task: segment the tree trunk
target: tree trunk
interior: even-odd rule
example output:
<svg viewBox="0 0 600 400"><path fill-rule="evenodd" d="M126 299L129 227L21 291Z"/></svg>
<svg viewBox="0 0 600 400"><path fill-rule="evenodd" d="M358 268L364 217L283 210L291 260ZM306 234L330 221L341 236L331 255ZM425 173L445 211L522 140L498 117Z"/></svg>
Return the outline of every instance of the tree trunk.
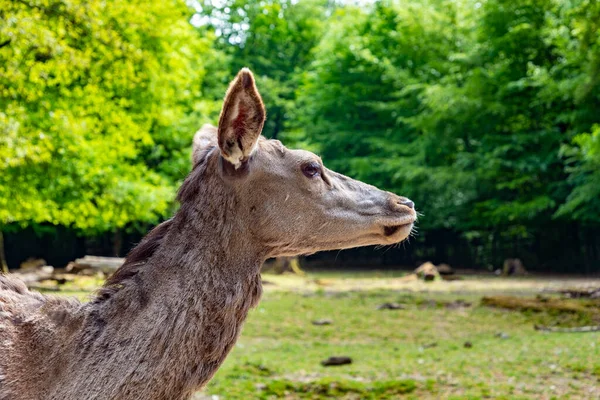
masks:
<svg viewBox="0 0 600 400"><path fill-rule="evenodd" d="M122 235L122 231L119 229L115 229L114 233L113 234L113 256L118 257L120 257L120 254L122 246L123 239Z"/></svg>
<svg viewBox="0 0 600 400"><path fill-rule="evenodd" d="M273 269L274 274L282 274L288 272L293 273L297 275L304 275L304 271L300 267L299 261L298 257L277 257L274 262Z"/></svg>
<svg viewBox="0 0 600 400"><path fill-rule="evenodd" d="M8 265L7 265L5 253L4 248L4 240L3 233L4 232L0 231L0 273L4 274L9 272L8 271Z"/></svg>

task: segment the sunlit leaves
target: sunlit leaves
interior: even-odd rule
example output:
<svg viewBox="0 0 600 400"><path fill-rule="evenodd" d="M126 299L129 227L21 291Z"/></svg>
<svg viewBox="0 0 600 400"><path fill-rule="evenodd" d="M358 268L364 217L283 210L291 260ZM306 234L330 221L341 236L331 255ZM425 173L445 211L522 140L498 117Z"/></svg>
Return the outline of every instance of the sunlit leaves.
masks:
<svg viewBox="0 0 600 400"><path fill-rule="evenodd" d="M0 0L0 206L0 223L25 225L47 223L67 226L92 233L121 228L133 222L153 222L166 214L173 203L176 182L188 171L190 142L195 130L214 115L212 104L200 102L205 74L204 64L215 57L210 34L200 35L189 22L191 12L183 1L150 2L142 1L109 2L70 0Z"/></svg>

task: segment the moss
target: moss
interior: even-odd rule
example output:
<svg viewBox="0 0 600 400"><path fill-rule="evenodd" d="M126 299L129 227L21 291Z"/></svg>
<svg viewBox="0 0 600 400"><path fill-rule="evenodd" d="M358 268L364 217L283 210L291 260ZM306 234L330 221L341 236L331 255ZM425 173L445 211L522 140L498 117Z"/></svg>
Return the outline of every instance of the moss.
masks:
<svg viewBox="0 0 600 400"><path fill-rule="evenodd" d="M528 298L512 296L486 296L481 299L482 305L520 311L547 312L556 314L561 313L583 314L587 315L600 316L600 302L596 299L591 300L569 299L555 298L538 296L533 298Z"/></svg>
<svg viewBox="0 0 600 400"><path fill-rule="evenodd" d="M585 305L578 301L572 300L536 297L538 298L526 298L510 296L488 296L481 299L482 305L522 311L552 311L578 313L583 313L587 312Z"/></svg>
<svg viewBox="0 0 600 400"><path fill-rule="evenodd" d="M273 372L267 367L261 364L250 363L248 362L241 365L236 366L229 372L227 377L231 379L255 379L255 377L268 377L273 375Z"/></svg>
<svg viewBox="0 0 600 400"><path fill-rule="evenodd" d="M372 399L391 399L398 398L398 396L411 393L417 389L417 385L415 381L410 379L365 383L357 381L328 379L320 379L320 380L309 382L299 382L287 380L276 380L269 382L261 394L261 398L286 398L315 399L334 398L338 399L349 398Z"/></svg>

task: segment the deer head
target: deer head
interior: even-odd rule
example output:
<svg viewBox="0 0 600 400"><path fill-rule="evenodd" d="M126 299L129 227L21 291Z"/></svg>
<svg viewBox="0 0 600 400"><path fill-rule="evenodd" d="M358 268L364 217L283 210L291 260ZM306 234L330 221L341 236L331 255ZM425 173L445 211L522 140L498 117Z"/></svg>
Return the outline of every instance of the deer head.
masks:
<svg viewBox="0 0 600 400"><path fill-rule="evenodd" d="M264 106L250 70L243 68L228 88L217 129L206 124L195 136L193 158L195 166L203 163L207 175L220 177L216 184L223 185L229 195L234 197L236 215L230 217L238 219L237 229L263 251L265 257L284 256L313 253L317 251L348 248L369 245L382 245L398 243L409 236L416 218L414 203L405 197L401 197L329 170L318 156L308 151L288 149L276 140L268 140L260 136L266 115Z"/></svg>

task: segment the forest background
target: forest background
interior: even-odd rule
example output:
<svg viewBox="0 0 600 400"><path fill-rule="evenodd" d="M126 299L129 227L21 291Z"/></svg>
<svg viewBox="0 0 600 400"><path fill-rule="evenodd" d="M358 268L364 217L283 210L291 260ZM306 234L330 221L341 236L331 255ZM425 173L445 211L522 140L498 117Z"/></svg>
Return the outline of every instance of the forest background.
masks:
<svg viewBox="0 0 600 400"><path fill-rule="evenodd" d="M216 123L226 85L243 65L254 71L269 114L263 135L282 140L287 146L307 148L320 154L330 168L413 199L421 214L416 237L399 249L363 249L314 256L308 260L334 266L411 266L425 260L464 268L495 269L507 258L519 257L530 271L589 273L600 272L600 2L589 0L405 0L401 1L249 0L192 1L0 0L0 239L8 266L15 269L27 257L42 257L58 267L83 254L122 255L152 226L176 211L175 191L190 168L191 137L203 123Z"/></svg>

